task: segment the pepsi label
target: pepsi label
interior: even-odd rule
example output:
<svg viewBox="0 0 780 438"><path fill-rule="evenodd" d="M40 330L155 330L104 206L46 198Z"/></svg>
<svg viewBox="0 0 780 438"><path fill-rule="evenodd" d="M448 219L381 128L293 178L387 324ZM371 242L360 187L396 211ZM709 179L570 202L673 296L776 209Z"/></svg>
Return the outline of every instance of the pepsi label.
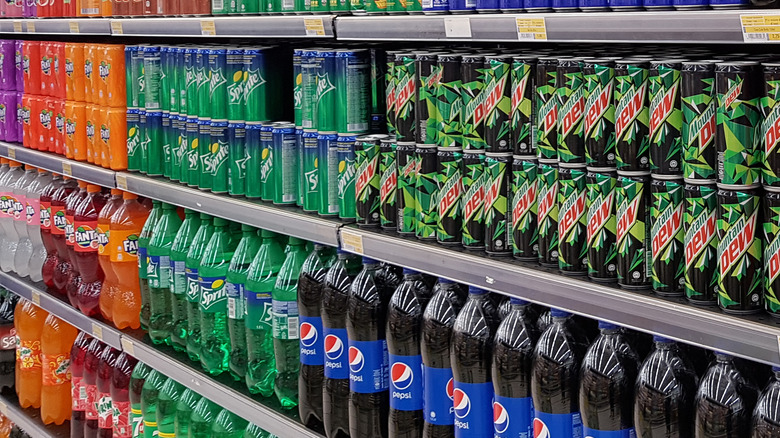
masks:
<svg viewBox="0 0 780 438"><path fill-rule="evenodd" d="M347 330L343 328L334 329L330 328L323 328L324 338L324 358L325 366L324 373L326 378L333 379L349 379L349 370L347 336Z"/></svg>
<svg viewBox="0 0 780 438"><path fill-rule="evenodd" d="M636 433L634 428L632 428L614 431L602 431L583 427L584 434L586 438L636 438Z"/></svg>
<svg viewBox="0 0 780 438"><path fill-rule="evenodd" d="M493 432L492 410L493 388L491 382L481 383L466 383L454 381L454 390L453 394L455 434L457 438L492 436Z"/></svg>
<svg viewBox="0 0 780 438"><path fill-rule="evenodd" d="M389 355L390 367L390 407L395 410L408 411L423 410L423 405L422 358L420 355L411 356Z"/></svg>
<svg viewBox="0 0 780 438"><path fill-rule="evenodd" d="M324 365L322 331L322 319L319 317L314 317L300 316L300 342L300 364L307 365L319 366Z"/></svg>
<svg viewBox="0 0 780 438"><path fill-rule="evenodd" d="M583 431L580 413L562 414L553 414L536 411L534 422L534 438L583 438Z"/></svg>
<svg viewBox="0 0 780 438"><path fill-rule="evenodd" d="M493 412L494 438L532 438L534 413L532 398L513 398L496 395L493 404Z"/></svg>
<svg viewBox="0 0 780 438"><path fill-rule="evenodd" d="M423 366L424 385L423 383L424 402L423 406L424 412L424 419L428 424L445 426L454 424L453 406L454 390L454 381L451 368L436 368Z"/></svg>
<svg viewBox="0 0 780 438"><path fill-rule="evenodd" d="M388 390L388 360L387 345L385 340L369 341L357 341L349 340L349 365L350 391L358 393L376 393Z"/></svg>

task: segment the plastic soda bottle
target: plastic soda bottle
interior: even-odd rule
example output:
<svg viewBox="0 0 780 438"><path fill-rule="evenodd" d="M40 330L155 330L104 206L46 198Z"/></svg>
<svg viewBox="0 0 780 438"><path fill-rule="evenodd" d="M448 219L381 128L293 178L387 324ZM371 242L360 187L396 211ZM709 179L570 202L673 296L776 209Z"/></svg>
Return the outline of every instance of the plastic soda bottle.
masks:
<svg viewBox="0 0 780 438"><path fill-rule="evenodd" d="M44 261L41 270L42 279L49 288L54 288L53 278L54 268L56 264L56 249L53 238L52 231L52 196L65 182L60 175L54 174L52 180L43 190L40 197L40 231L41 237L45 251ZM2 201L0 198L0 217L2 217ZM2 181L2 177L0 177L0 182Z"/></svg>
<svg viewBox="0 0 780 438"><path fill-rule="evenodd" d="M238 416L226 409L222 409L217 416L212 428L212 438L242 438L244 433L249 423L243 418Z"/></svg>
<svg viewBox="0 0 780 438"><path fill-rule="evenodd" d="M159 392L156 412L158 433L161 438L172 438L176 437L175 427L176 409L179 397L185 389L182 385L172 379L168 379L162 387Z"/></svg>
<svg viewBox="0 0 780 438"><path fill-rule="evenodd" d="M104 208L107 198L101 191L100 186L89 184L87 188L87 195L76 211L74 218L74 261L81 276L81 282L78 289L77 296L78 305L81 312L88 316L93 316L99 314L99 299L104 277L104 273L98 260L99 242L97 231L97 222L100 211Z"/></svg>
<svg viewBox="0 0 780 438"><path fill-rule="evenodd" d="M20 298L18 295L8 292L0 305L0 389L5 388L9 388L13 389L14 385L16 360L16 331L14 327L14 314L15 308Z"/></svg>
<svg viewBox="0 0 780 438"><path fill-rule="evenodd" d="M769 382L762 392L760 396L753 412L752 427L753 438L769 438L780 435L780 406L777 401L780 400L780 367L774 366L772 368L773 375Z"/></svg>
<svg viewBox="0 0 780 438"><path fill-rule="evenodd" d="M130 381L129 390L129 398L131 405L131 410L130 421L132 432L132 438L144 437L144 420L142 408L142 393L145 382L152 370L149 366L144 363L139 361L133 370Z"/></svg>
<svg viewBox="0 0 780 438"><path fill-rule="evenodd" d="M52 180L51 173L39 168L37 175L28 186L25 196L25 208L26 230L24 237L19 244L14 262L17 272L21 277L30 276L31 280L39 282L42 278L41 271L45 256L45 251L41 238L40 197L43 190Z"/></svg>
<svg viewBox="0 0 780 438"><path fill-rule="evenodd" d="M41 403L42 368L41 361L41 335L45 321L49 313L36 306L32 302L22 299L18 303L14 314L14 318L17 335L17 347L15 377L15 384L20 406L24 408L39 408Z"/></svg>
<svg viewBox="0 0 780 438"><path fill-rule="evenodd" d="M107 345L103 350L98 367L97 378L97 395L96 399L98 419L98 438L111 438L113 434L113 416L114 412L111 394L111 384L115 365L120 352L116 349Z"/></svg>
<svg viewBox="0 0 780 438"><path fill-rule="evenodd" d="M72 410L70 426L70 434L71 438L78 438L83 437L84 425L86 414L86 391L83 385L83 376L84 362L87 348L92 339L86 332L80 332L72 346L70 356L71 362L70 366L71 372L71 404Z"/></svg>
<svg viewBox="0 0 780 438"><path fill-rule="evenodd" d="M148 275L149 273L148 269L149 265L148 248L155 227L162 213L161 202L153 199L152 204L152 209L144 224L138 240L138 272L142 302L140 314L140 321L142 329L148 329L150 316L150 292Z"/></svg>
<svg viewBox="0 0 780 438"><path fill-rule="evenodd" d="M174 205L163 203L160 215L148 246L148 264L147 269L148 275L150 306L149 335L153 342L158 344L162 343L170 344L172 324L172 316L170 286L171 273L170 258L170 253L173 241L182 223Z"/></svg>
<svg viewBox="0 0 780 438"><path fill-rule="evenodd" d="M168 379L162 374L153 369L147 376L142 389L141 396L141 409L143 417L144 433L144 438L151 438L158 435L157 414L157 405L160 391L165 383Z"/></svg>
<svg viewBox="0 0 780 438"><path fill-rule="evenodd" d="M38 169L28 165L22 177L18 180L14 190L14 196L15 200L14 209L14 228L18 237L16 244L16 249L12 260L13 270L22 277L29 276L29 258L31 254L31 245L27 231L27 199L28 189L32 183L38 176ZM23 251L19 253L20 247ZM19 258L19 264L16 263Z"/></svg>
<svg viewBox="0 0 780 438"><path fill-rule="evenodd" d="M187 388L181 394L176 405L175 422L175 433L177 437L185 437L189 436L189 426L192 413L195 407L201 398L197 393Z"/></svg>
<svg viewBox="0 0 780 438"><path fill-rule="evenodd" d="M133 431L131 417L131 401L130 397L131 383L131 377L138 361L134 358L123 351L117 358L113 372L110 391L114 413L113 414L114 438L129 438L133 436Z"/></svg>
<svg viewBox="0 0 780 438"><path fill-rule="evenodd" d="M185 209L185 218L180 227L172 244L170 252L170 268L171 276L170 285L172 316L172 322L171 343L175 350L185 352L188 329L188 308L187 293L188 287L186 271L186 260L188 252L200 227L200 214L192 210Z"/></svg>
<svg viewBox="0 0 780 438"><path fill-rule="evenodd" d="M206 247L214 231L213 222L211 216L202 213L200 216L200 226L187 253L185 264L185 269L187 280L187 325L188 323L186 350L191 360L195 361L199 361L200 355L200 339L201 335L200 328L200 287L199 276L200 262Z"/></svg>
<svg viewBox="0 0 780 438"><path fill-rule="evenodd" d="M65 207L66 201L78 188L77 181L66 176L62 185L52 194L50 215L51 219L51 234L54 245L54 253L49 253L44 266L44 272L47 272L51 263L52 283L55 289L61 294L65 294L65 286L67 278L64 278L58 268L64 262L63 258L67 256L67 246L65 233L67 224Z"/></svg>
<svg viewBox="0 0 780 438"><path fill-rule="evenodd" d="M227 326L227 294L225 283L229 265L239 241L231 238L228 228L229 222L221 218L214 218L214 231L204 251L199 270L200 296L201 339L200 348L200 362L205 371L213 375L217 375L228 369L228 359L230 343Z"/></svg>
<svg viewBox="0 0 780 438"><path fill-rule="evenodd" d="M112 309L114 297L116 296L118 287L118 280L112 267L109 242L109 231L111 216L123 205L122 191L118 189L111 189L110 196L99 213L97 221L98 259L104 278L99 295L99 306L100 312L104 319L112 322Z"/></svg>
<svg viewBox="0 0 780 438"><path fill-rule="evenodd" d="M260 394L265 397L269 397L273 394L274 380L276 373L272 331L272 294L279 272L284 261L284 250L275 233L265 230L261 230L260 234L262 242L257 254L250 265L246 285L246 317L247 343L248 349L246 383L250 393Z"/></svg>
<svg viewBox="0 0 780 438"><path fill-rule="evenodd" d="M17 182L22 176L24 172L21 163L12 161L9 163L10 169L4 176L0 185L3 197L3 214L0 220L3 230L3 235L0 241L0 269L5 272L9 272L13 270L13 265L14 255L18 239L14 224L14 219L16 199L14 192Z"/></svg>
<svg viewBox="0 0 780 438"><path fill-rule="evenodd" d="M84 436L91 438L96 437L98 429L97 412L97 372L103 348L102 342L98 338L93 338L88 347L85 355L83 377L83 383L86 395L86 411L84 427Z"/></svg>
<svg viewBox="0 0 780 438"><path fill-rule="evenodd" d="M23 170L20 166L15 173L13 168L8 174L9 175L8 184L6 188L9 194L8 213L9 215L5 238L0 255L0 268L5 272L15 271L14 260L15 254L17 249L21 231L26 233L26 221L24 213L25 205L26 201L25 196L25 190L32 177L30 170Z"/></svg>
<svg viewBox="0 0 780 438"><path fill-rule="evenodd" d="M68 299L72 306L78 308L78 291L81 284L82 280L75 258L75 229L74 225L75 221L75 214L80 205L85 199L87 195L87 183L79 180L78 184L79 190L74 192L66 199L65 208L66 227L65 229L66 251L66 256L62 258L63 263L59 264L56 269L57 275L66 278L66 284L65 288Z"/></svg>
<svg viewBox="0 0 780 438"><path fill-rule="evenodd" d="M111 218L109 238L110 254L113 269L117 279L117 293L113 301L112 316L115 326L120 329L129 328L135 329L140 327L139 315L141 306L140 286L138 280L137 260L138 256L138 237L149 212L146 206L139 203L135 194L124 192L123 197L124 202Z"/></svg>
<svg viewBox="0 0 780 438"><path fill-rule="evenodd" d="M236 249L228 269L226 280L227 299L228 329L230 341L229 368L230 374L237 380L244 380L246 373L247 350L246 331L244 320L246 312L245 297L245 289L249 268L260 246L261 241L257 229L248 225L241 225L242 237Z"/></svg>
<svg viewBox="0 0 780 438"><path fill-rule="evenodd" d="M263 429L253 423L249 423L244 432L243 438L275 438L275 436L269 433Z"/></svg>
<svg viewBox="0 0 780 438"><path fill-rule="evenodd" d="M196 405L191 415L190 420L188 435L189 438L211 438L212 427L220 410L218 406L206 398L201 398Z"/></svg>
<svg viewBox="0 0 780 438"><path fill-rule="evenodd" d="M60 425L71 417L71 396L70 351L78 334L78 330L50 313L45 322L41 336L42 383L41 396L41 418L45 424L55 424Z"/></svg>

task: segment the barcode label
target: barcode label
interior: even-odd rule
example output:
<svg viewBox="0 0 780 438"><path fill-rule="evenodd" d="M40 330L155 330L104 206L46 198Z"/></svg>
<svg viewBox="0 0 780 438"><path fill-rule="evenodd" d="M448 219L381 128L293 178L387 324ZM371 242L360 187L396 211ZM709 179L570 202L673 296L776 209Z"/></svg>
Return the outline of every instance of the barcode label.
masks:
<svg viewBox="0 0 780 438"><path fill-rule="evenodd" d="M290 11L294 10L294 1L292 0L283 0L282 3L282 11Z"/></svg>
<svg viewBox="0 0 780 438"><path fill-rule="evenodd" d="M519 39L526 39L533 40L535 34L533 33L520 33L519 35Z"/></svg>
<svg viewBox="0 0 780 438"><path fill-rule="evenodd" d="M288 339L297 339L299 336L299 317L288 317Z"/></svg>
<svg viewBox="0 0 780 438"><path fill-rule="evenodd" d="M221 11L224 7L224 0L212 0L212 8L215 10Z"/></svg>
<svg viewBox="0 0 780 438"><path fill-rule="evenodd" d="M766 33L745 33L744 35L744 39L746 40L763 41L768 41L768 34Z"/></svg>
<svg viewBox="0 0 780 438"><path fill-rule="evenodd" d="M235 299L228 298L227 304L228 310L228 317L231 319L236 319L237 314L236 309L236 303Z"/></svg>

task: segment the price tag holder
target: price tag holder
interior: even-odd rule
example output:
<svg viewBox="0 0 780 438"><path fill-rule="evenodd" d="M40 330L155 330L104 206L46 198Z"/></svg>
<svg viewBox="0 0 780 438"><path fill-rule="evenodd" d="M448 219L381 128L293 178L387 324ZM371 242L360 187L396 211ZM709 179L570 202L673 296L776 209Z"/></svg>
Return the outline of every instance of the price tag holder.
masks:
<svg viewBox="0 0 780 438"><path fill-rule="evenodd" d="M212 20L204 20L200 22L201 26L201 35L206 36L216 36L216 29L215 22Z"/></svg>
<svg viewBox="0 0 780 438"><path fill-rule="evenodd" d="M35 33L36 31L35 26L35 22L33 21L27 21L26 24L26 28L28 33Z"/></svg>
<svg viewBox="0 0 780 438"><path fill-rule="evenodd" d="M16 159L15 148L9 147L7 151L8 153L8 157L13 160L15 160Z"/></svg>
<svg viewBox="0 0 780 438"><path fill-rule="evenodd" d="M13 28L15 33L22 33L23 31L23 26L22 21L13 21Z"/></svg>
<svg viewBox="0 0 780 438"><path fill-rule="evenodd" d="M304 24L306 36L325 36L325 32L323 19L320 17L314 17L310 18L304 18Z"/></svg>
<svg viewBox="0 0 780 438"><path fill-rule="evenodd" d="M121 342L122 350L131 356L135 356L134 347L134 345L132 341L122 336L120 342Z"/></svg>
<svg viewBox="0 0 780 438"><path fill-rule="evenodd" d="M68 176L72 176L72 168L71 163L67 162L63 162L62 165L62 172L63 174Z"/></svg>
<svg viewBox="0 0 780 438"><path fill-rule="evenodd" d="M121 173L116 173L115 176L116 184L117 188L118 188L122 190L127 190L127 176Z"/></svg>
<svg viewBox="0 0 780 438"><path fill-rule="evenodd" d="M743 41L752 43L775 42L780 41L780 15L746 15L740 15L743 37Z"/></svg>
<svg viewBox="0 0 780 438"><path fill-rule="evenodd" d="M4 402L0 402L0 413L1 413L5 416L9 415L8 414L8 408L6 403Z"/></svg>
<svg viewBox="0 0 780 438"><path fill-rule="evenodd" d="M69 27L70 33L75 34L73 33L77 34L80 33L79 24L78 22L72 21L70 22L69 23Z"/></svg>
<svg viewBox="0 0 780 438"><path fill-rule="evenodd" d="M362 235L354 233L348 230L342 230L340 234L341 238L341 245L344 250L362 255L364 254L364 250L363 246Z"/></svg>
<svg viewBox="0 0 780 438"><path fill-rule="evenodd" d="M92 323L92 333L94 337L101 341L103 341L103 336L102 327L96 323Z"/></svg>
<svg viewBox="0 0 780 438"><path fill-rule="evenodd" d="M517 26L517 39L521 41L547 41L547 27L544 22L544 18L515 18L515 23Z"/></svg>
<svg viewBox="0 0 780 438"><path fill-rule="evenodd" d="M111 29L111 33L115 35L122 35L123 33L123 29L122 22L118 21L111 21L110 25Z"/></svg>
<svg viewBox="0 0 780 438"><path fill-rule="evenodd" d="M445 32L446 38L471 38L472 35L469 17L448 17L444 19Z"/></svg>
<svg viewBox="0 0 780 438"><path fill-rule="evenodd" d="M35 305L40 307L40 293L34 290L33 290L31 295L32 301Z"/></svg>

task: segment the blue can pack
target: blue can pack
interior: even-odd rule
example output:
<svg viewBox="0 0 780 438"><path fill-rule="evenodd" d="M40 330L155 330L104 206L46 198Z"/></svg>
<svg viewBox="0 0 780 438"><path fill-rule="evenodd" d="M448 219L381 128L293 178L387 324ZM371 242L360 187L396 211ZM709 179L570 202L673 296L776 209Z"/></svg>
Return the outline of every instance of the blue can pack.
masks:
<svg viewBox="0 0 780 438"><path fill-rule="evenodd" d="M519 437L524 438L533 438L533 429L534 409L531 397L521 398L504 397L496 395L493 405L493 416L494 438L515 438Z"/></svg>
<svg viewBox="0 0 780 438"><path fill-rule="evenodd" d="M580 413L560 414L553 414L536 411L534 422L534 437L546 437L553 438L560 437L583 438L583 431Z"/></svg>
<svg viewBox="0 0 780 438"><path fill-rule="evenodd" d="M609 10L609 0L579 0L579 9L584 11L603 10Z"/></svg>
<svg viewBox="0 0 780 438"><path fill-rule="evenodd" d="M673 7L674 0L644 0L643 4L644 8L649 9L672 9Z"/></svg>
<svg viewBox="0 0 780 438"><path fill-rule="evenodd" d="M446 13L449 9L449 4L447 0L422 0L422 8L424 14L437 14Z"/></svg>
<svg viewBox="0 0 780 438"><path fill-rule="evenodd" d="M436 368L423 366L424 385L423 383L424 402L423 406L424 412L424 421L433 425L454 425L454 409L453 405L454 391L454 381L451 368Z"/></svg>
<svg viewBox="0 0 780 438"><path fill-rule="evenodd" d="M349 373L348 349L347 332L346 328L333 328L323 327L324 341L324 363L325 367L324 372L326 378L333 379L349 379Z"/></svg>
<svg viewBox="0 0 780 438"><path fill-rule="evenodd" d="M324 365L322 317L312 317L300 315L300 328L299 332L300 354L300 364L307 365L319 366Z"/></svg>
<svg viewBox="0 0 780 438"><path fill-rule="evenodd" d="M476 10L481 11L497 11L499 8L499 0L475 0L476 6Z"/></svg>
<svg viewBox="0 0 780 438"><path fill-rule="evenodd" d="M632 428L614 431L604 431L592 429L583 426L584 436L590 438L636 438L636 433L634 428Z"/></svg>
<svg viewBox="0 0 780 438"><path fill-rule="evenodd" d="M552 6L553 10L558 11L573 11L579 9L579 0L552 0Z"/></svg>
<svg viewBox="0 0 780 438"><path fill-rule="evenodd" d="M454 385L453 398L455 433L456 438L465 438L469 437L479 438L492 436L494 431L492 411L493 389L492 383L466 383L455 380Z"/></svg>
<svg viewBox="0 0 780 438"><path fill-rule="evenodd" d="M723 9L742 8L746 7L750 4L748 0L710 0L709 3L710 7L714 9Z"/></svg>
<svg viewBox="0 0 780 438"><path fill-rule="evenodd" d="M390 371L390 408L396 410L408 411L423 410L423 392L422 359L420 355L411 356L389 355Z"/></svg>
<svg viewBox="0 0 780 438"><path fill-rule="evenodd" d="M448 8L451 13L470 13L476 11L476 0L448 0Z"/></svg>
<svg viewBox="0 0 780 438"><path fill-rule="evenodd" d="M610 0L610 10L641 10L643 7L643 0Z"/></svg>
<svg viewBox="0 0 780 438"><path fill-rule="evenodd" d="M512 12L521 11L523 8L523 0L498 0L499 8L502 12Z"/></svg>
<svg viewBox="0 0 780 438"><path fill-rule="evenodd" d="M709 4L708 0L673 0L672 2L674 9L687 10L704 9L708 8Z"/></svg>
<svg viewBox="0 0 780 438"><path fill-rule="evenodd" d="M529 12L537 12L548 11L552 9L552 0L524 0L524 9Z"/></svg>
<svg viewBox="0 0 780 438"><path fill-rule="evenodd" d="M388 362L387 345L385 340L365 341L356 341L349 339L349 351L350 391L358 393L376 393L388 390Z"/></svg>

